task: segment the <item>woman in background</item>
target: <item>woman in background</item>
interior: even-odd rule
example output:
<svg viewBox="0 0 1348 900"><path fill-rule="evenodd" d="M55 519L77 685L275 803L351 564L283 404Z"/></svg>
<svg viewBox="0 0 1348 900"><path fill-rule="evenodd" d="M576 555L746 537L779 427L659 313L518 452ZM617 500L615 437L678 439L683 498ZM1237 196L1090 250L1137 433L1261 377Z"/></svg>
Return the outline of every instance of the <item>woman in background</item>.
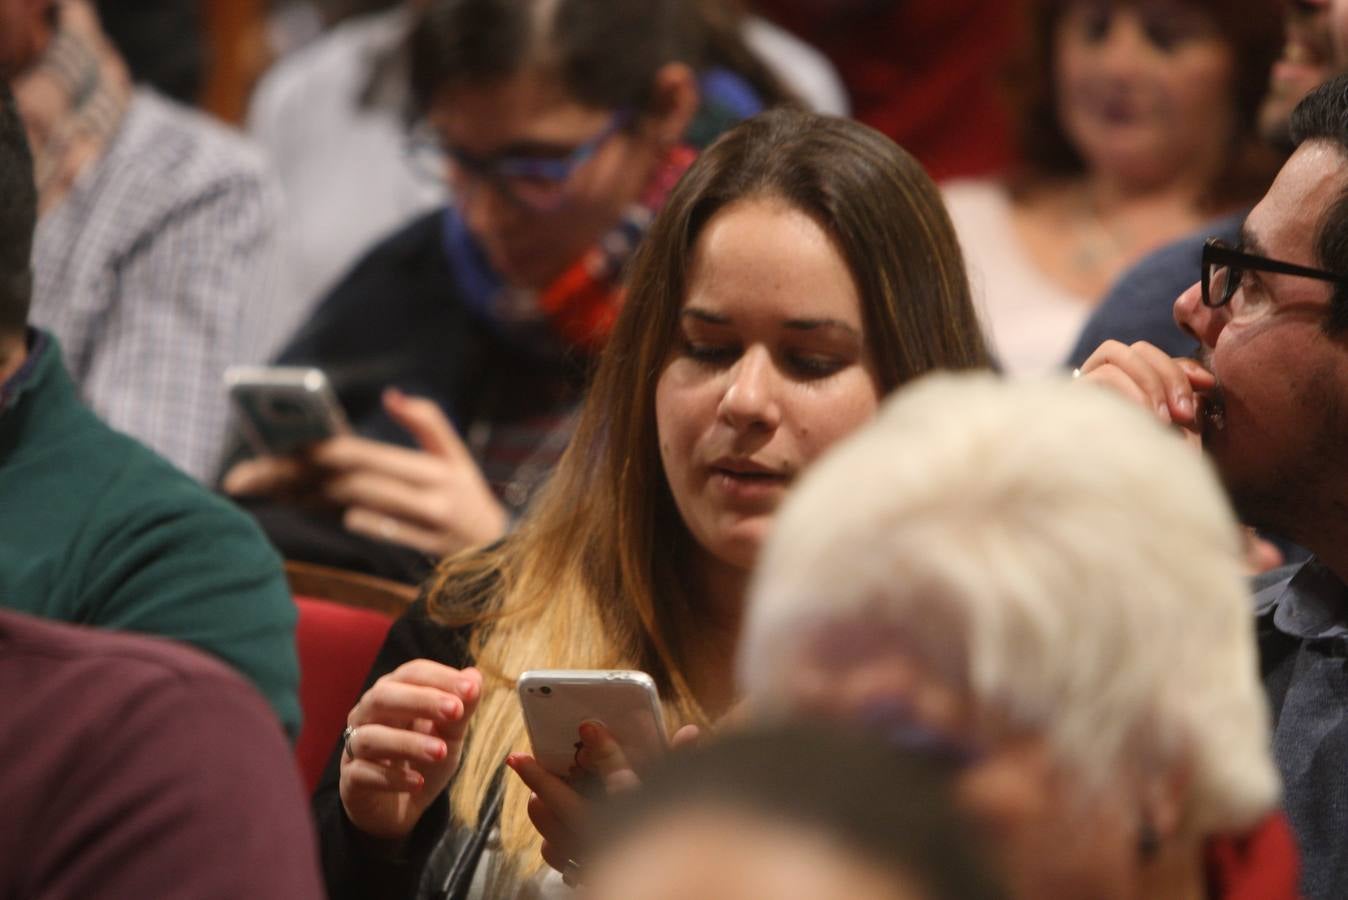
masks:
<svg viewBox="0 0 1348 900"><path fill-rule="evenodd" d="M1278 6L1269 0L1037 0L1032 9L1030 42L1018 79L1021 167L1004 180L951 182L944 186L945 198L968 262L971 284L995 354L1009 373L1044 372L1062 363L1090 311L1121 272L1152 249L1190 232L1207 220L1251 204L1265 189L1279 162L1257 137L1257 116L1271 66L1281 47L1282 21Z"/></svg>

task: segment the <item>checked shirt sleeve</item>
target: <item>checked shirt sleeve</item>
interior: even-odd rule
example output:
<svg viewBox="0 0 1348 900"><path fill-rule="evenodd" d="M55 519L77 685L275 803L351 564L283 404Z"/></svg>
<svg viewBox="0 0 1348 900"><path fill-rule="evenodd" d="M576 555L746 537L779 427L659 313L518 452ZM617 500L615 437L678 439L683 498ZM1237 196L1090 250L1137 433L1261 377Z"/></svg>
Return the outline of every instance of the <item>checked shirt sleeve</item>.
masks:
<svg viewBox="0 0 1348 900"><path fill-rule="evenodd" d="M177 208L122 259L116 267L116 302L111 304L84 380L87 401L113 427L136 437L200 481L212 479L222 453L228 409L222 374L229 364L260 360L265 354L277 280L277 202L265 182L238 175L211 186L211 190Z"/></svg>

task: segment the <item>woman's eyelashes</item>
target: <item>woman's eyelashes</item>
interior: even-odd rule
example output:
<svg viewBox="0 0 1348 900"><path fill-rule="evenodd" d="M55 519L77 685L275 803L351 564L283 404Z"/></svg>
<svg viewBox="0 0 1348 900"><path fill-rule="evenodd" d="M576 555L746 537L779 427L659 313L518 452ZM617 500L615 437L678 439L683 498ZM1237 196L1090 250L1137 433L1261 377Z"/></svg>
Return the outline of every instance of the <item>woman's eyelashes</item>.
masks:
<svg viewBox="0 0 1348 900"><path fill-rule="evenodd" d="M1100 43L1108 36L1113 18L1113 12L1108 3L1098 3L1083 12L1080 25L1083 34L1090 43Z"/></svg>
<svg viewBox="0 0 1348 900"><path fill-rule="evenodd" d="M823 378L838 372L847 364L846 360L833 356L808 353L793 353L788 356L787 361L789 366L798 376L806 378Z"/></svg>
<svg viewBox="0 0 1348 900"><path fill-rule="evenodd" d="M1173 52L1188 40L1200 37L1204 30L1201 22L1190 21L1190 17L1169 9L1161 9L1142 15L1140 24L1147 41L1158 51L1168 54ZM1107 39L1117 19L1116 12L1109 3L1100 3L1086 10L1080 22L1081 31L1090 43L1101 43Z"/></svg>
<svg viewBox="0 0 1348 900"><path fill-rule="evenodd" d="M685 355L694 360L714 367L727 366L737 360L741 352L740 346L730 344L715 343L684 338L682 342L682 348Z"/></svg>
<svg viewBox="0 0 1348 900"><path fill-rule="evenodd" d="M795 348L781 348L774 351L773 358L776 365L790 376L803 380L820 379L834 374L848 365L851 360L838 354ZM698 340L685 337L682 341L683 353L691 359L713 368L727 368L739 360L745 350L740 343Z"/></svg>
<svg viewBox="0 0 1348 900"><path fill-rule="evenodd" d="M1162 22L1148 22L1144 27L1144 32L1149 43L1158 50L1164 53L1171 53L1181 41L1182 35L1177 32L1175 28L1168 23Z"/></svg>

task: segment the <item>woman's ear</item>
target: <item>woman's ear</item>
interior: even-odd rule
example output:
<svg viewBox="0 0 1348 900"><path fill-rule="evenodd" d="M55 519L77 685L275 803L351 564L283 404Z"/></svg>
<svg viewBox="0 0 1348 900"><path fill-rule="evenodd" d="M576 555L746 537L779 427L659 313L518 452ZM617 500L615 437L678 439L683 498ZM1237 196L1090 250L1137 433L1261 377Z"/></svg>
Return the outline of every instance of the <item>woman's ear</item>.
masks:
<svg viewBox="0 0 1348 900"><path fill-rule="evenodd" d="M701 100L696 74L689 65L679 62L672 62L664 65L655 73L652 100L646 126L646 133L661 145L671 145L678 142L687 130L698 110Z"/></svg>

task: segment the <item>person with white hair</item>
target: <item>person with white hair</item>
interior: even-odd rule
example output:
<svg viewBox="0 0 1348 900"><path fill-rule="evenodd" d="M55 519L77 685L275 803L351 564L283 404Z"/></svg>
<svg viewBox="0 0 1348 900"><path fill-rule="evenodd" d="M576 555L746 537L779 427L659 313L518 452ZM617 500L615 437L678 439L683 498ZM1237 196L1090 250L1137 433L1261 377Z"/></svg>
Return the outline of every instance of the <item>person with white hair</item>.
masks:
<svg viewBox="0 0 1348 900"><path fill-rule="evenodd" d="M1259 681L1249 599L1242 577L1240 533L1216 477L1203 459L1146 415L1105 393L1055 381L1006 384L988 376L931 376L895 396L872 425L837 447L809 472L783 506L756 570L739 667L750 707L760 714L824 715L863 722L905 745L926 748L961 766L959 801L989 830L1017 896L1116 898L1295 898L1296 850L1278 805L1281 786L1270 753L1268 714Z"/></svg>

